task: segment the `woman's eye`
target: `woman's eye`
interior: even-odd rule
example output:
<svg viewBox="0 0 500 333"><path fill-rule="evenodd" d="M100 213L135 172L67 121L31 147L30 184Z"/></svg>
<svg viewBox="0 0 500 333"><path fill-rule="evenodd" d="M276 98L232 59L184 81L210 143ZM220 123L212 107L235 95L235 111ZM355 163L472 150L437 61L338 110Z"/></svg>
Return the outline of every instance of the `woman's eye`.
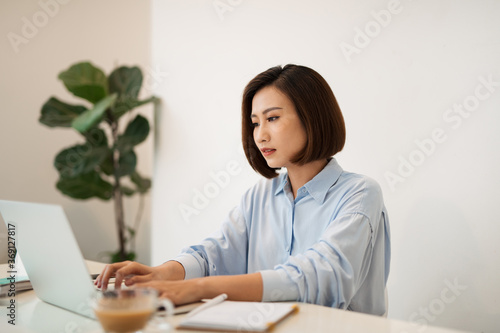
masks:
<svg viewBox="0 0 500 333"><path fill-rule="evenodd" d="M260 124L257 123L252 123L252 127L256 127Z"/></svg>
<svg viewBox="0 0 500 333"><path fill-rule="evenodd" d="M276 116L275 117L271 117L267 119L270 123L271 122L276 120L280 117Z"/></svg>

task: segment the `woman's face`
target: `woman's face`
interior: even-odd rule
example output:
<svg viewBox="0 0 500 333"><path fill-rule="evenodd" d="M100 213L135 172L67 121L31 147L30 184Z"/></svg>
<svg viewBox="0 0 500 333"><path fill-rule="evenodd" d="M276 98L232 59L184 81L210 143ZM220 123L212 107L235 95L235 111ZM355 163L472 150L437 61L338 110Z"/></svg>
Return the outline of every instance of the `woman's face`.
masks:
<svg viewBox="0 0 500 333"><path fill-rule="evenodd" d="M299 118L295 107L289 98L273 86L268 86L258 91L255 95L252 101L252 111L251 118L254 128L253 136L255 143L266 160L269 167L276 168L287 167L291 165L290 160L296 156L305 146L307 141L307 137L306 132Z"/></svg>

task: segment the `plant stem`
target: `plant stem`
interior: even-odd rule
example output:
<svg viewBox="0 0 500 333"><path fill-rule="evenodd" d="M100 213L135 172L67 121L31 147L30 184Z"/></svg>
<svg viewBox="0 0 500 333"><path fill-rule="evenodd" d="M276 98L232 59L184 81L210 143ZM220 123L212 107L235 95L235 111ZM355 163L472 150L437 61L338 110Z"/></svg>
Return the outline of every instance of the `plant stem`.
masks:
<svg viewBox="0 0 500 333"><path fill-rule="evenodd" d="M130 247L131 251L135 251L135 242L140 223L141 223L144 207L144 194L140 194L139 201L139 205L135 220L134 227L135 234L134 235L131 239L131 245Z"/></svg>
<svg viewBox="0 0 500 333"><path fill-rule="evenodd" d="M119 168L119 164L120 152L116 147L116 143L118 139L118 122L114 119L111 124L112 135L113 143L113 151L112 155L114 180L113 196L115 215L115 219L118 231L119 241L119 248L120 260L122 261L126 259L125 242L125 227L123 209L123 200L121 188L120 183Z"/></svg>

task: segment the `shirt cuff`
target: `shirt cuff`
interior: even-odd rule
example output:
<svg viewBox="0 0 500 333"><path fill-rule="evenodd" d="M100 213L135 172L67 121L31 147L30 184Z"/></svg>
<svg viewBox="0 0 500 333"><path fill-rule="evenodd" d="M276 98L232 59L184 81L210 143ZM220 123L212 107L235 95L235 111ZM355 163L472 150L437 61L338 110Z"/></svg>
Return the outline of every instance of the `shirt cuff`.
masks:
<svg viewBox="0 0 500 333"><path fill-rule="evenodd" d="M263 302L282 301L297 301L299 298L299 293L298 288L283 269L276 270L268 270L260 271L262 277L263 283L263 291L262 300Z"/></svg>
<svg viewBox="0 0 500 333"><path fill-rule="evenodd" d="M171 260L173 260L178 262L184 267L185 273L185 277L184 279L186 280L194 278L203 277L203 270L201 266L195 257L189 254L181 254Z"/></svg>

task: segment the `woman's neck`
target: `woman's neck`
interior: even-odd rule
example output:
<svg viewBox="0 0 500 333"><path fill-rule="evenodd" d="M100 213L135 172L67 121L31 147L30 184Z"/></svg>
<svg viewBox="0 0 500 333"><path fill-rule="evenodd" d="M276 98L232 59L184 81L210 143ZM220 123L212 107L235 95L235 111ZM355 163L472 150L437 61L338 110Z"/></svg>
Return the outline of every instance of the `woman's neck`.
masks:
<svg viewBox="0 0 500 333"><path fill-rule="evenodd" d="M300 188L305 184L316 176L327 164L328 160L324 159L311 162L300 166L294 165L287 167L288 175L290 183L294 198L296 198L299 187Z"/></svg>

